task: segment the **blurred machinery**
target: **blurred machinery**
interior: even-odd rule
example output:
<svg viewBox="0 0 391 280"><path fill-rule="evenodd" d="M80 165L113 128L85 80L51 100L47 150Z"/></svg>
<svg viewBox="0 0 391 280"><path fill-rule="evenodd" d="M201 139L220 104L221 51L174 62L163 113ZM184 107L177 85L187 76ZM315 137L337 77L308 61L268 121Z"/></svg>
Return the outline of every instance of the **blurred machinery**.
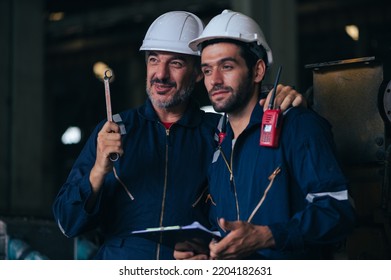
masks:
<svg viewBox="0 0 391 280"><path fill-rule="evenodd" d="M75 241L71 239L67 239L59 230L56 224L52 221L40 219L23 217L0 217L0 259L18 260L27 259L73 259L74 255Z"/></svg>
<svg viewBox="0 0 391 280"><path fill-rule="evenodd" d="M85 260L93 258L98 248L99 239L99 234L95 231L90 232L75 238L66 238L61 232L56 224L51 220L47 220L23 217L0 217L0 260L44 260L48 259L57 260Z"/></svg>
<svg viewBox="0 0 391 280"><path fill-rule="evenodd" d="M6 224L2 221L0 219L0 260L8 259L7 258L7 235Z"/></svg>
<svg viewBox="0 0 391 280"><path fill-rule="evenodd" d="M340 158L345 173L350 181L350 193L354 201L358 218L358 225L347 241L346 247L347 259L391 259L391 232L390 228L391 218L391 82L385 77L386 69L382 62L373 57L361 58L308 65L305 66L313 71L313 87L307 92L312 108L331 122L336 144L337 154Z"/></svg>

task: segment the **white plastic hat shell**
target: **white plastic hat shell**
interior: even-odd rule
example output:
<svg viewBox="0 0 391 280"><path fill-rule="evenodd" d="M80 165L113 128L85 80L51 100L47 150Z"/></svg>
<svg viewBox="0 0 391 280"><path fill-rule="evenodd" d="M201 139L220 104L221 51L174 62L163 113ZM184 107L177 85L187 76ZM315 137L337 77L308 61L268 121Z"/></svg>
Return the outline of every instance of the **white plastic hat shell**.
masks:
<svg viewBox="0 0 391 280"><path fill-rule="evenodd" d="M189 43L189 47L194 51L198 49L200 44L203 42L214 39L224 38L237 40L248 43L251 42L257 42L258 45L262 45L266 50L269 67L273 61L272 52L259 25L251 18L243 14L229 10L224 10L222 13L211 19L200 36Z"/></svg>
<svg viewBox="0 0 391 280"><path fill-rule="evenodd" d="M146 34L141 47L139 49L143 51L152 50L166 51L184 54L195 55L199 55L198 50L192 50L189 46L189 42L201 35L204 26L201 20L194 14L184 11L171 11L173 12L168 12L158 17L150 26Z"/></svg>

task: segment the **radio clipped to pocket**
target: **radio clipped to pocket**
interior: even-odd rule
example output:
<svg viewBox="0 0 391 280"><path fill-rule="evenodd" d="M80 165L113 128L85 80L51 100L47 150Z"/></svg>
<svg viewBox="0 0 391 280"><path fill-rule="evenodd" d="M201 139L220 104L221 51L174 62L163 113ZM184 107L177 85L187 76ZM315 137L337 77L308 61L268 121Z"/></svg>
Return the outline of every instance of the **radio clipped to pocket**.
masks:
<svg viewBox="0 0 391 280"><path fill-rule="evenodd" d="M279 140L282 126L283 115L280 108L274 108L274 102L276 93L276 89L278 84L281 73L282 67L280 66L278 70L277 76L275 81L273 90L272 95L269 102L268 109L264 112L262 120L261 128L260 143L261 146L276 148L279 144Z"/></svg>

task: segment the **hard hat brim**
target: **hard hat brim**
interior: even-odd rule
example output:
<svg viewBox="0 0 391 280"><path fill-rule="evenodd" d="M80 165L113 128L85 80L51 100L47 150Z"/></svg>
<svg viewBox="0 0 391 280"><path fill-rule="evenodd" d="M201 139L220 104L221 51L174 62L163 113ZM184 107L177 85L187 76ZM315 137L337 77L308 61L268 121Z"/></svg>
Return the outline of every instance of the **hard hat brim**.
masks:
<svg viewBox="0 0 391 280"><path fill-rule="evenodd" d="M159 39L159 41L155 40L144 40L142 45L139 50L142 51L162 51L173 52L182 54L186 54L190 55L199 56L200 54L198 50L192 50L188 48L184 47L181 47L180 44L174 43L176 42L165 41L163 45Z"/></svg>

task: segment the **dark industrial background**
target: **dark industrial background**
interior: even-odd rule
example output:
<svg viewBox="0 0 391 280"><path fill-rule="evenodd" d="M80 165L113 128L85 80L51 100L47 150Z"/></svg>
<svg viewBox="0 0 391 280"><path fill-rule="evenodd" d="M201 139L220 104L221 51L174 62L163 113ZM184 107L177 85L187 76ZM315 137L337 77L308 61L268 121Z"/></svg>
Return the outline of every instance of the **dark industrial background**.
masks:
<svg viewBox="0 0 391 280"><path fill-rule="evenodd" d="M391 1L385 0L166 0L0 0L0 222L0 258L10 258L10 240L17 240L52 259L77 258L78 243L62 236L52 220L51 204L93 127L105 117L104 87L93 71L94 63L105 62L114 72L115 78L111 86L113 113L140 105L146 99L144 58L139 49L147 28L158 15L171 10L185 10L195 13L206 22L226 8L245 13L259 22L273 51L275 62L271 72L274 77L278 64L285 67L280 82L293 85L307 97L312 107L330 120L333 125L339 154L351 184L351 193L355 201L359 224L340 251L336 251L335 258L363 259L391 259L391 236L390 223L391 211L390 154L391 96L390 92L391 42ZM74 125L81 129L81 142L65 146L60 139L65 131ZM195 94L201 105L209 105L202 83L196 87ZM360 36L354 40L346 31L346 26L356 25Z"/></svg>

